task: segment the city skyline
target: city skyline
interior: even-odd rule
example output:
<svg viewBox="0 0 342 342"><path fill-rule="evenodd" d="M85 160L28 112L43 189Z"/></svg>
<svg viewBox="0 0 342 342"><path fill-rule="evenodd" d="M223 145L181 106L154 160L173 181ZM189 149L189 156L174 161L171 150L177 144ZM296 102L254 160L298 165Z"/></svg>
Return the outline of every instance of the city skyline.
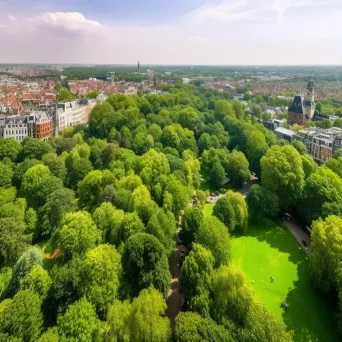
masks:
<svg viewBox="0 0 342 342"><path fill-rule="evenodd" d="M139 59L142 64L169 65L339 65L342 57L342 32L336 32L336 23L342 20L342 2L335 0L266 0L254 1L250 0L212 1L189 0L185 4L178 0L171 2L161 1L157 4L149 0L139 4L129 0L124 2L103 0L98 7L78 0L64 1L53 4L38 0L25 1L21 0L1 0L0 5L0 45L2 49L0 63L103 64L136 64Z"/></svg>

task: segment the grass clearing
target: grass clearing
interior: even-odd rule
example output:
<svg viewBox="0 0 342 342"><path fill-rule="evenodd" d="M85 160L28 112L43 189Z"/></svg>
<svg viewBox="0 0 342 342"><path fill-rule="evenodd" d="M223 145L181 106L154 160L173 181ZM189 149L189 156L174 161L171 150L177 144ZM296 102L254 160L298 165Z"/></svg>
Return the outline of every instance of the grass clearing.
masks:
<svg viewBox="0 0 342 342"><path fill-rule="evenodd" d="M266 305L278 318L283 320L289 329L293 330L295 334L294 340L302 342L338 341L337 329L332 313L323 297L312 287L309 277L308 261L306 255L296 240L288 230L280 224L274 223L267 225L251 225L246 236L239 236L233 237L232 246L233 263L240 267L245 273L250 281L254 280L253 288L258 299ZM285 312L280 306L282 301L286 301L291 306ZM274 283L271 282L270 277L274 277Z"/></svg>
<svg viewBox="0 0 342 342"><path fill-rule="evenodd" d="M213 211L214 205L215 204L205 204L204 207L203 212L205 217L210 216L211 216Z"/></svg>

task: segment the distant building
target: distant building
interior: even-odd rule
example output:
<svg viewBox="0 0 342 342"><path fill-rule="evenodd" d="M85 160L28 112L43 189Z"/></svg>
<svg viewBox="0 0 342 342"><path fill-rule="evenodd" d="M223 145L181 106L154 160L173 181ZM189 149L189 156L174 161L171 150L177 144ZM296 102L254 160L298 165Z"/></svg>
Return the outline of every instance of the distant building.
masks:
<svg viewBox="0 0 342 342"><path fill-rule="evenodd" d="M186 84L190 83L191 80L188 78L182 78L183 83Z"/></svg>
<svg viewBox="0 0 342 342"><path fill-rule="evenodd" d="M298 124L296 125L304 126L305 123L312 120L314 116L315 109L314 92L314 83L311 77L307 87L307 92L306 96L298 95L300 96L295 96L291 106L288 109L288 124L291 125Z"/></svg>
<svg viewBox="0 0 342 342"><path fill-rule="evenodd" d="M89 119L90 114L92 110L96 104L96 100L81 99L83 100L77 100L69 102L58 103L57 108L57 115L55 112L55 136L66 127L73 127L79 124L87 124Z"/></svg>
<svg viewBox="0 0 342 342"><path fill-rule="evenodd" d="M23 141L25 137L33 137L42 140L46 140L53 135L53 121L51 116L47 112L37 111L36 112L32 112L26 115L6 116L0 116L0 138L13 138L19 141Z"/></svg>
<svg viewBox="0 0 342 342"><path fill-rule="evenodd" d="M275 129L275 131L277 138L281 140L284 139L289 141L290 142L291 142L296 139L295 138L297 133L288 129L281 127L279 127Z"/></svg>
<svg viewBox="0 0 342 342"><path fill-rule="evenodd" d="M129 96L133 95L137 95L137 89L134 87L130 87L132 86L128 87L128 89L126 89L124 93L125 93L125 95Z"/></svg>

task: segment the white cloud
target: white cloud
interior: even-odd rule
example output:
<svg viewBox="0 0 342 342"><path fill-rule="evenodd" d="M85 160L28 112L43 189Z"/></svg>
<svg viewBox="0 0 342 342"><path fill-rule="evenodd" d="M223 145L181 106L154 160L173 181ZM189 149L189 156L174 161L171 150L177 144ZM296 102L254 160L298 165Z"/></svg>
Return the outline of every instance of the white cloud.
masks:
<svg viewBox="0 0 342 342"><path fill-rule="evenodd" d="M78 12L46 12L29 19L30 24L40 28L49 29L57 32L84 33L95 32L104 27L99 23L99 22L85 18L85 16Z"/></svg>
<svg viewBox="0 0 342 342"><path fill-rule="evenodd" d="M11 15L8 15L8 19L12 21L16 21L16 19L13 15L9 14Z"/></svg>
<svg viewBox="0 0 342 342"><path fill-rule="evenodd" d="M185 15L184 19L187 21L198 22L202 21L209 20L217 21L223 23L227 23L239 20L245 20L254 18L255 10L250 8L248 0L235 0L233 1L225 1L218 3L209 5L204 5L196 9Z"/></svg>
<svg viewBox="0 0 342 342"><path fill-rule="evenodd" d="M192 42L202 44L208 43L208 40L205 38L201 36L193 36L195 37L190 36L189 38L188 36L188 40L190 40Z"/></svg>

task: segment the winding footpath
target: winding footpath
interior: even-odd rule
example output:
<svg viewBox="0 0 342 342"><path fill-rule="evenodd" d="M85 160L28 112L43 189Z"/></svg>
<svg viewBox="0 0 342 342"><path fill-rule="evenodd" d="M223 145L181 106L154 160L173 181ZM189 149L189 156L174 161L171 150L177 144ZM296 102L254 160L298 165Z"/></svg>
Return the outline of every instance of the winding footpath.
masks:
<svg viewBox="0 0 342 342"><path fill-rule="evenodd" d="M180 267L180 255L185 246L181 245L177 245L177 241L181 229L178 227L176 238L176 247L174 252L170 261L170 272L172 276L171 283L171 287L169 290L167 304L167 316L170 320L172 330L174 327L176 317L181 310L183 303L183 297L180 292L180 288L179 279L181 270ZM181 222L181 217L180 220Z"/></svg>

